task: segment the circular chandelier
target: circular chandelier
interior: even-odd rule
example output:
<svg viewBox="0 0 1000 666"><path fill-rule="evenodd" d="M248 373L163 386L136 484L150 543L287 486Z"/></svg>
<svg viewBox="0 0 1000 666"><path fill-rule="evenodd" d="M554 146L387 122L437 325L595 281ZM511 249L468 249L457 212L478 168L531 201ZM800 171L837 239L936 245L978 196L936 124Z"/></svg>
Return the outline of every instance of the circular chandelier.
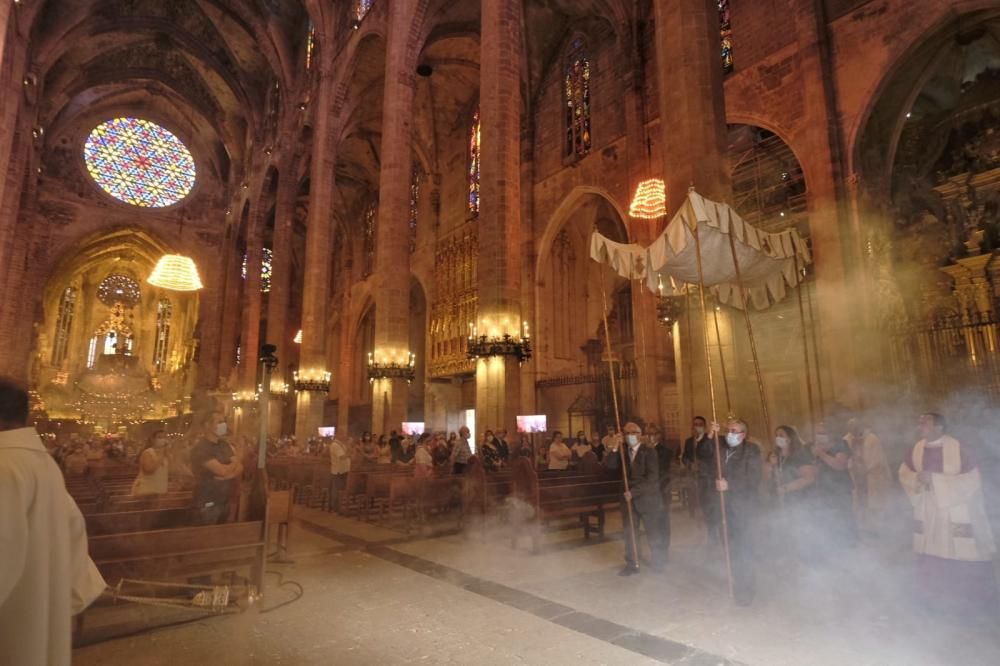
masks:
<svg viewBox="0 0 1000 666"><path fill-rule="evenodd" d="M202 289L203 285L194 262L190 257L180 255L168 254L161 257L147 281L150 285L173 291L196 291Z"/></svg>

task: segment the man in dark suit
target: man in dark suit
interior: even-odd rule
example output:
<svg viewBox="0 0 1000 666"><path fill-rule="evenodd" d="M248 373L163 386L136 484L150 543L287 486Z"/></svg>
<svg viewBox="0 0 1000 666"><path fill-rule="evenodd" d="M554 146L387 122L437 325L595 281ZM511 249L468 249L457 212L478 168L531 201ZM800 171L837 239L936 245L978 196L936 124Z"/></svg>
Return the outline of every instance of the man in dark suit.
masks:
<svg viewBox="0 0 1000 666"><path fill-rule="evenodd" d="M676 457L676 449L667 444L658 426L654 425L647 425L648 444L656 451L658 459L659 487L664 506L663 515L665 551L669 549L671 530L670 520L671 494L670 481L671 463Z"/></svg>
<svg viewBox="0 0 1000 666"><path fill-rule="evenodd" d="M756 559L754 536L755 522L760 511L759 492L762 476L762 464L759 445L749 440L747 423L738 419L730 419L723 432L717 423L712 423L712 433L724 435L725 447L721 454L723 478L715 481L717 491L725 494L725 514L727 521L734 599L737 605L749 606L754 599Z"/></svg>
<svg viewBox="0 0 1000 666"><path fill-rule="evenodd" d="M630 532L627 502L631 502L637 544L639 524L644 525L652 556L650 566L653 571L661 571L665 563L667 548L664 509L659 482L659 460L655 448L641 444L641 429L637 424L630 422L623 427L624 439L616 437L605 459L607 468L613 470L620 469L622 455L619 449L624 446L623 450L630 491L625 493L621 508L625 537L625 566L618 575L627 576L639 573L638 559Z"/></svg>

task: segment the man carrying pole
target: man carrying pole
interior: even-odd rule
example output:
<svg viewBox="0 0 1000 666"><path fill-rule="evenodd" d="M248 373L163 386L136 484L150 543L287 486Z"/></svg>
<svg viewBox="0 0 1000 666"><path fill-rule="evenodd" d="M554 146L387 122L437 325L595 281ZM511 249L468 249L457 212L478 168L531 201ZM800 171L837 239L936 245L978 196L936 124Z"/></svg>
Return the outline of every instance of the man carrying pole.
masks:
<svg viewBox="0 0 1000 666"><path fill-rule="evenodd" d="M655 572L663 571L668 545L663 501L659 486L659 459L655 448L641 444L642 430L636 423L629 422L623 427L625 448L623 456L619 450L623 442L620 435L615 438L612 450L608 452L606 467L611 470L619 469L623 459L627 477L630 481L629 488L624 494L622 505L622 520L627 532L629 528L628 502L632 504L632 530L636 529L640 521L645 527L651 554L650 568ZM626 533L625 546L625 566L619 573L622 577L639 573L637 546L637 540Z"/></svg>
<svg viewBox="0 0 1000 666"><path fill-rule="evenodd" d="M733 419L728 422L724 433L725 445L718 460L721 475L716 481L716 487L720 494L724 494L728 497L721 507L724 529L731 552L731 570L733 599L738 606L750 606L755 594L755 559L753 543L753 524L758 508L758 490L761 478L761 458L758 446L749 440L747 424L743 420ZM718 439L720 433L719 423L712 423L712 434Z"/></svg>

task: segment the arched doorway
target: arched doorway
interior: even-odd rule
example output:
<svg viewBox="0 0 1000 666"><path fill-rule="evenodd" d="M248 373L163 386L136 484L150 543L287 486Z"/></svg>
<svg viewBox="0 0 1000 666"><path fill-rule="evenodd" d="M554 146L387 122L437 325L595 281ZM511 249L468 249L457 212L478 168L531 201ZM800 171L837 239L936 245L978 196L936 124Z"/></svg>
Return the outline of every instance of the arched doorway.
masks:
<svg viewBox="0 0 1000 666"><path fill-rule="evenodd" d="M618 242L628 242L626 227L617 209L607 197L595 192L574 193L549 225L539 255L537 267L537 307L539 332L536 352L538 372L536 384L539 411L549 417L549 430L583 429L589 433L614 420L608 361L610 355L619 384L619 399L623 419L634 418L636 413L636 337L633 323L632 288L627 281L598 267L589 257L590 236L594 230ZM603 325L605 313L608 317L612 349L607 348ZM645 343L655 346L661 342L653 340Z"/></svg>
<svg viewBox="0 0 1000 666"><path fill-rule="evenodd" d="M199 299L197 293L167 291L145 282L160 256L170 251L167 246L143 232L129 229L116 231L85 241L73 255L65 258L50 278L43 294L43 318L37 332L31 382L45 406L47 419L60 422L78 421L108 431L150 420L165 420L179 416L186 410L185 397L190 395L195 383L196 325L198 321Z"/></svg>

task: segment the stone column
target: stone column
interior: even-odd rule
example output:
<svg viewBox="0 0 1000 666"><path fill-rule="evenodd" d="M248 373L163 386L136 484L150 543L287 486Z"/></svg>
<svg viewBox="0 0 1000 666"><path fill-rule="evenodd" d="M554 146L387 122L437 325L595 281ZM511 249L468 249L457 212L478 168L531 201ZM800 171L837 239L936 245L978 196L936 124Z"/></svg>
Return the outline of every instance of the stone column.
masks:
<svg viewBox="0 0 1000 666"><path fill-rule="evenodd" d="M241 255L233 238L227 238L225 242L226 246L223 263L224 267L223 273L224 293L222 304L222 313L219 354L219 385L227 385L232 390L237 390L239 386L238 378L231 377L235 363L235 349L240 317Z"/></svg>
<svg viewBox="0 0 1000 666"><path fill-rule="evenodd" d="M283 369L286 368L292 340L288 333L287 321L292 264L291 258L294 214L297 185L293 165L285 163L278 172L279 179L275 209L275 221L272 242L272 267L267 315L266 343L275 345L279 365L272 376L271 387L273 397L269 410L269 434L276 436L280 435L283 418L284 396L279 393L287 380Z"/></svg>
<svg viewBox="0 0 1000 666"><path fill-rule="evenodd" d="M255 392L257 387L257 363L259 356L260 334L260 326L262 315L261 276L262 247L261 226L259 219L248 235L246 270L246 277L244 281L243 315L240 344L241 357L239 387L241 391ZM258 218L263 216L257 213Z"/></svg>
<svg viewBox="0 0 1000 666"><path fill-rule="evenodd" d="M379 203L376 236L375 299L375 349L371 351L376 362L407 362L409 358L409 303L411 276L410 271L409 232L410 188L412 164L412 134L411 121L413 110L415 64L410 59L408 49L413 3L393 2L389 4L389 16L383 109ZM401 379L383 379L373 382L372 431L381 433L400 429L407 416L408 383Z"/></svg>
<svg viewBox="0 0 1000 666"><path fill-rule="evenodd" d="M480 110L482 154L480 183L481 187L478 246L479 333L493 336L506 332L516 336L521 331L522 317L520 293L521 251L521 209L520 192L522 24L523 15L522 0L483 0L481 21ZM476 374L476 425L478 434L489 428L504 427L515 433L515 418L520 405L520 369L517 359L510 357L492 357L478 360Z"/></svg>
<svg viewBox="0 0 1000 666"><path fill-rule="evenodd" d="M327 313L330 276L330 261L333 220L332 212L335 187L335 133L331 125L333 78L324 60L316 102L316 117L313 140L304 270L302 324L299 377L323 380L329 370L326 366ZM317 434L317 428L322 425L324 408L329 391L297 391L296 436L301 441Z"/></svg>
<svg viewBox="0 0 1000 666"><path fill-rule="evenodd" d="M679 209L692 185L702 195L717 201L731 201L731 172L727 157L727 133L723 93L718 10L715 0L654 0L655 20L655 53L658 82L657 88L660 117L661 171L665 182L667 215L662 224L667 223ZM689 362L678 356L684 371L690 368L693 378L685 380L679 391L684 395L692 389L696 395L684 397L679 432L684 436L692 412L704 409L707 402L707 378L704 361L702 320L697 298L692 298L691 326L692 340L685 347L691 357ZM637 339L641 323L638 317L651 306L641 300L635 306ZM725 414L720 385L717 394L720 416ZM677 331L687 337L687 321L683 319ZM645 387L642 363L640 363L640 391ZM640 410L649 408L640 400ZM650 328L647 323L646 334L648 339Z"/></svg>
<svg viewBox="0 0 1000 666"><path fill-rule="evenodd" d="M840 202L851 199L861 210L865 208L863 188L854 183L845 188L834 83L830 69L831 57L822 2L801 3L795 14L795 20L804 107L809 110L810 120L796 141L806 171L810 232L813 251L818 334L822 366L820 370L824 399L855 406L865 402L862 386L877 385L880 363L878 346L870 344L867 326L857 327L857 312L867 313L868 325L874 326L875 315L862 247L862 227L869 227L874 216L868 210L856 217L857 225L852 229L849 213Z"/></svg>
<svg viewBox="0 0 1000 666"><path fill-rule="evenodd" d="M633 328L635 332L635 355L638 378L638 416L643 421L662 425L659 369L661 362L672 362L672 359L664 359L664 330L658 324L656 316L656 296L643 286L642 281L632 281L632 296ZM661 175L652 164L648 154L646 127L646 113L643 98L642 64L634 41L630 39L623 59L628 65L621 82L621 93L625 114L627 163L629 167L628 180L628 197L633 196L639 183L643 180ZM666 219L652 220L630 218L626 222L630 241L645 246L649 245L666 223ZM627 35L631 26L622 26Z"/></svg>
<svg viewBox="0 0 1000 666"><path fill-rule="evenodd" d="M718 10L715 0L654 0L655 16L655 53L657 69L662 153L662 171L666 185L668 220L676 213L692 185L702 196L726 202L731 199L731 175L727 157L727 137L720 56Z"/></svg>
<svg viewBox="0 0 1000 666"><path fill-rule="evenodd" d="M338 366L337 386L338 408L336 425L338 434L347 437L350 433L349 429L350 411L352 395L352 384L354 341L356 331L352 327L354 319L351 307L350 289L343 289L340 308L342 314L341 323L341 337L339 350L340 356ZM345 257L334 257L334 261L344 261Z"/></svg>

